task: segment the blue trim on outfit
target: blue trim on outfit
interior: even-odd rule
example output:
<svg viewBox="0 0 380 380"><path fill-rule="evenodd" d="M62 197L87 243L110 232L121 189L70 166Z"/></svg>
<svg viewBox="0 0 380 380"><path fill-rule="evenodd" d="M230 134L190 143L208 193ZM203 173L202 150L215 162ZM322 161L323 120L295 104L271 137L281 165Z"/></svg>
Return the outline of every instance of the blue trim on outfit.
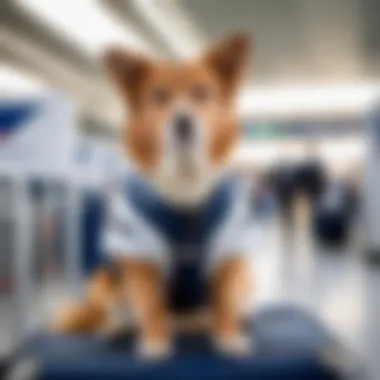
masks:
<svg viewBox="0 0 380 380"><path fill-rule="evenodd" d="M182 312L199 308L207 304L207 287L205 269L207 258L206 246L212 234L221 224L228 214L236 197L237 182L230 179L226 179L220 183L204 204L198 210L179 210L166 203L145 180L136 175L131 175L125 183L125 194L136 211L140 215L151 225L162 234L171 247L170 258L171 267L168 285L169 302L172 309L178 312Z"/></svg>

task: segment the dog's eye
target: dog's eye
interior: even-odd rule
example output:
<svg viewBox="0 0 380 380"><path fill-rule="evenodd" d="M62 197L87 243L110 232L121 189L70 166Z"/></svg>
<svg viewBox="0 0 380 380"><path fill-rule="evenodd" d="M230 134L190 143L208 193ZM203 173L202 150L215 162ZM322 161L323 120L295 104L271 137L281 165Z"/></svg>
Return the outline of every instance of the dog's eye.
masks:
<svg viewBox="0 0 380 380"><path fill-rule="evenodd" d="M199 103L202 103L206 101L210 98L211 92L209 88L203 85L200 85L193 87L191 91L191 96L193 100Z"/></svg>
<svg viewBox="0 0 380 380"><path fill-rule="evenodd" d="M164 105L168 103L170 99L171 95L169 90L167 88L163 87L158 87L151 92L150 97L151 102L157 105Z"/></svg>

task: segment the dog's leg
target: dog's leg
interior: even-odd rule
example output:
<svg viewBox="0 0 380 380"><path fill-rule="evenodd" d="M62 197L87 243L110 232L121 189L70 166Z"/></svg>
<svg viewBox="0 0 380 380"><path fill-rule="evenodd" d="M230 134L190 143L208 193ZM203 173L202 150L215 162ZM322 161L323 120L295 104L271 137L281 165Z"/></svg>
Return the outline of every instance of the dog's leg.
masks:
<svg viewBox="0 0 380 380"><path fill-rule="evenodd" d="M242 304L247 296L249 289L247 289L248 283L247 261L241 258L232 258L220 263L213 274L211 281L212 326L214 342L218 350L225 354L238 356L250 353L251 346L248 337L244 336L241 325L242 321Z"/></svg>
<svg viewBox="0 0 380 380"><path fill-rule="evenodd" d="M117 293L115 282L110 273L105 269L101 269L91 277L86 290L85 299L80 303L68 306L61 310L51 325L53 332L64 333L99 332L110 329L109 325L110 317L110 306L115 300Z"/></svg>
<svg viewBox="0 0 380 380"><path fill-rule="evenodd" d="M164 279L157 266L151 264L128 261L123 262L123 276L128 304L133 315L138 329L139 340L138 341L138 350L141 356L150 359L162 359L168 356L171 351L171 342L168 313L167 312L165 298Z"/></svg>

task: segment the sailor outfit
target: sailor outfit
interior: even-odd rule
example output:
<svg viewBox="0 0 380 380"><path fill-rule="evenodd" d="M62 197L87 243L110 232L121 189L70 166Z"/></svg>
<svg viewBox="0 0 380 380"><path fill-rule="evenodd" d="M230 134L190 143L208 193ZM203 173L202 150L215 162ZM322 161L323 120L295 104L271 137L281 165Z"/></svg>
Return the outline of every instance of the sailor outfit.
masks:
<svg viewBox="0 0 380 380"><path fill-rule="evenodd" d="M139 174L130 174L114 190L109 202L108 215L103 238L103 248L109 258L115 259L126 258L155 263L166 274L170 306L173 311L182 312L202 308L207 302L207 281L210 273L221 260L239 255L247 255L250 251L252 209L250 207L248 187L236 178L226 178L219 183L202 206L195 210L182 210L167 204Z"/></svg>

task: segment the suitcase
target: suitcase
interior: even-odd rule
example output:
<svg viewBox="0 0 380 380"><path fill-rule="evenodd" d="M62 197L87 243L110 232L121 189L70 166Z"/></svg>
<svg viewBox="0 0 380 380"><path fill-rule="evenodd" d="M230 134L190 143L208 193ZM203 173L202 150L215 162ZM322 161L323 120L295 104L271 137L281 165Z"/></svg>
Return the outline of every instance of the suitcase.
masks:
<svg viewBox="0 0 380 380"><path fill-rule="evenodd" d="M215 353L205 336L196 336L178 337L175 356L165 361L148 363L140 360L132 352L133 338L127 335L110 341L88 336L66 336L62 337L42 335L33 339L20 350L13 358L13 365L9 367L8 380L114 380L187 379L224 380L231 379L288 380L338 380L347 378L345 363L353 363L347 352L322 325L306 312L297 308L288 306L280 306L260 311L252 322L247 324L247 332L255 340L255 351L248 357L235 359L222 357Z"/></svg>

